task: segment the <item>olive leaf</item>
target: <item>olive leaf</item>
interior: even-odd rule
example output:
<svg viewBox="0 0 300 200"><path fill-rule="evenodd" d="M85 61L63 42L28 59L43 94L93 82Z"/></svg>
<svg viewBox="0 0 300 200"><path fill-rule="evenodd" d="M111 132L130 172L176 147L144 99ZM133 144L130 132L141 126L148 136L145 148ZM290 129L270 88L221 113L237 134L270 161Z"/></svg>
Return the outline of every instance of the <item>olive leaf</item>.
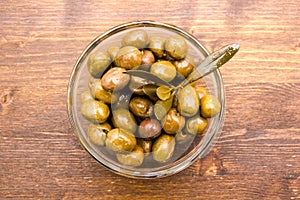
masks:
<svg viewBox="0 0 300 200"><path fill-rule="evenodd" d="M143 85L142 88L143 92L152 100L157 101L158 99L158 95L157 97L156 91L159 86L158 86L154 84L145 84L147 85Z"/></svg>
<svg viewBox="0 0 300 200"><path fill-rule="evenodd" d="M171 108L173 103L173 99L174 95L172 94L168 99L164 100L159 100L155 103L154 108L154 113L156 117L158 120L162 120L167 114Z"/></svg>
<svg viewBox="0 0 300 200"><path fill-rule="evenodd" d="M156 90L156 93L159 99L164 100L166 100L170 97L171 93L171 89L169 87L162 85L163 86L159 86Z"/></svg>
<svg viewBox="0 0 300 200"><path fill-rule="evenodd" d="M142 78L155 82L155 83L165 85L171 88L175 87L174 86L164 80L153 74L147 71L141 70L127 70L129 71L125 72L126 73L133 76L137 76L141 78Z"/></svg>
<svg viewBox="0 0 300 200"><path fill-rule="evenodd" d="M235 43L225 46L206 57L185 80L180 83L176 88L183 87L188 84L194 82L207 75L214 71L218 68L225 64L227 62L236 54L239 49L239 44Z"/></svg>

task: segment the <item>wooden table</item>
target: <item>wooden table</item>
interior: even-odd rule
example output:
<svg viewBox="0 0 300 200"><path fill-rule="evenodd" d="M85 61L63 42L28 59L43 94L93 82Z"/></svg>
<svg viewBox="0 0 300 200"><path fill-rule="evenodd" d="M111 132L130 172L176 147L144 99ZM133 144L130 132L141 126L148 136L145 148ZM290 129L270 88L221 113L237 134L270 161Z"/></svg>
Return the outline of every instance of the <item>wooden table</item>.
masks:
<svg viewBox="0 0 300 200"><path fill-rule="evenodd" d="M80 0L68 1L58 0L24 1L10 0L0 2L0 168L0 199L21 199L25 198L36 199L273 199L300 199L300 1L243 0L191 1L131 1L88 1ZM66 107L67 87L71 71L81 52L91 40L111 27L126 22L147 19L173 24L193 34L210 52L224 45L234 42L240 43L241 49L231 62L221 69L226 91L227 106L225 123L219 140L207 157L197 161L187 169L173 176L152 180L138 180L121 177L107 170L82 149L69 123Z"/></svg>

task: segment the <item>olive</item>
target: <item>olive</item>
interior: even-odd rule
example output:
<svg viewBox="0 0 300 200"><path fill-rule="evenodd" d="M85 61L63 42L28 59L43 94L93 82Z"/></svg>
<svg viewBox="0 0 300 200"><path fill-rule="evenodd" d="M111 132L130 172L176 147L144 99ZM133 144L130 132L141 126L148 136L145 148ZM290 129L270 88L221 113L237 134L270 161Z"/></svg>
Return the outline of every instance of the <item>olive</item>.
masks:
<svg viewBox="0 0 300 200"><path fill-rule="evenodd" d="M112 122L114 126L114 127L121 128L133 133L135 132L137 128L137 124L135 119L133 115L129 110L125 109L116 109L118 110L113 110Z"/></svg>
<svg viewBox="0 0 300 200"><path fill-rule="evenodd" d="M142 65L144 70L147 70L149 66L150 67L155 61L155 58L153 54L150 50L145 50L143 51L142 60Z"/></svg>
<svg viewBox="0 0 300 200"><path fill-rule="evenodd" d="M202 98L203 97L209 94L206 88L199 85L195 85L194 87L196 91L197 95L200 101Z"/></svg>
<svg viewBox="0 0 300 200"><path fill-rule="evenodd" d="M182 116L185 116L190 117L194 115L198 112L199 108L199 100L196 92L194 88L189 84L179 91L178 98L178 102L177 109Z"/></svg>
<svg viewBox="0 0 300 200"><path fill-rule="evenodd" d="M155 119L147 118L140 123L138 131L139 135L140 138L147 139L152 139L158 137L161 133L161 126L159 121Z"/></svg>
<svg viewBox="0 0 300 200"><path fill-rule="evenodd" d="M198 135L203 133L206 129L208 125L208 120L200 116L195 116L193 117L188 119L186 123L186 131L189 133L193 135Z"/></svg>
<svg viewBox="0 0 300 200"><path fill-rule="evenodd" d="M81 112L84 117L94 123L103 123L106 121L110 114L110 112L109 108L106 104L96 100L89 100L87 101L86 101L81 104Z"/></svg>
<svg viewBox="0 0 300 200"><path fill-rule="evenodd" d="M129 105L129 104L131 97L132 94L130 93L124 93L122 92L118 97L117 101L113 104L113 108L118 109L122 109L120 108L127 109L128 109Z"/></svg>
<svg viewBox="0 0 300 200"><path fill-rule="evenodd" d="M221 106L220 102L219 101L215 96L211 95L205 95L201 100L201 115L206 118L209 118L215 116L220 112Z"/></svg>
<svg viewBox="0 0 300 200"><path fill-rule="evenodd" d="M110 127L109 123L105 122L106 123L98 124L99 125L91 124L89 125L87 133L89 140L94 144L99 146L103 146L105 143L106 137L106 133L110 131L111 129L111 125Z"/></svg>
<svg viewBox="0 0 300 200"><path fill-rule="evenodd" d="M135 116L143 118L150 117L153 111L153 104L149 99L142 97L139 96L132 98L129 104L129 108L130 110Z"/></svg>
<svg viewBox="0 0 300 200"><path fill-rule="evenodd" d="M185 131L180 131L176 133L175 138L178 143L186 141L191 137L191 135L186 133Z"/></svg>
<svg viewBox="0 0 300 200"><path fill-rule="evenodd" d="M139 166L143 163L144 157L144 153L142 147L136 145L133 150L129 153L125 154L117 153L116 156L119 162L124 165L129 166L135 166L135 167Z"/></svg>
<svg viewBox="0 0 300 200"><path fill-rule="evenodd" d="M162 126L164 131L169 134L175 134L183 129L183 128L185 124L185 118L179 114L175 108L170 109L170 110L162 121Z"/></svg>
<svg viewBox="0 0 300 200"><path fill-rule="evenodd" d="M173 35L175 36L171 36L168 38L167 39L165 43L165 48L167 52L172 58L177 59L183 59L187 55L188 47L187 43L186 42L183 37L182 37L178 35Z"/></svg>
<svg viewBox="0 0 300 200"><path fill-rule="evenodd" d="M141 78L137 76L131 76L131 78L129 84L129 89L136 94L140 95L144 95L144 92L142 86L148 84L152 82L146 79L142 78Z"/></svg>
<svg viewBox="0 0 300 200"><path fill-rule="evenodd" d="M139 138L137 139L137 143L141 148L142 146L143 152L144 150L145 155L149 155L150 151L151 153L152 145L152 140L147 140L145 139Z"/></svg>
<svg viewBox="0 0 300 200"><path fill-rule="evenodd" d="M135 147L137 142L135 137L132 133L127 131L123 129L117 128L113 128L115 129L110 130L107 134L106 142L105 143L107 148L113 151L118 152L127 152L125 151L131 152L134 148Z"/></svg>
<svg viewBox="0 0 300 200"><path fill-rule="evenodd" d="M111 46L108 50L108 54L109 54L112 61L114 61L116 59L118 51L119 51L120 47L116 46Z"/></svg>
<svg viewBox="0 0 300 200"><path fill-rule="evenodd" d="M134 30L127 33L126 34L122 39L122 46L133 46L139 49L143 49L144 48L148 45L149 41L147 32L144 30L138 29L140 30Z"/></svg>
<svg viewBox="0 0 300 200"><path fill-rule="evenodd" d="M163 134L156 139L152 147L153 159L159 162L163 163L169 160L172 156L174 152L176 142L174 136Z"/></svg>
<svg viewBox="0 0 300 200"><path fill-rule="evenodd" d="M131 69L139 67L142 63L142 54L140 50L135 47L131 46L124 46L126 47L122 47L118 52L115 61L114 61L116 66L119 67L127 69Z"/></svg>
<svg viewBox="0 0 300 200"><path fill-rule="evenodd" d="M102 86L101 79L96 79L92 77L89 82L90 94L91 92L92 97L96 99L104 102L105 103L110 104L115 102L118 98L118 95L120 95L116 92L113 93L110 91L105 90Z"/></svg>
<svg viewBox="0 0 300 200"><path fill-rule="evenodd" d="M164 38L156 37L151 37L150 40L149 46L150 50L154 53L156 57L161 58L164 56L164 52L165 40Z"/></svg>
<svg viewBox="0 0 300 200"><path fill-rule="evenodd" d="M122 68L116 67L112 67L114 68L109 69L104 75L101 80L101 84L104 89L110 91L114 91L114 92L122 89L127 85L130 79L130 75L123 73L127 71L126 70Z"/></svg>
<svg viewBox="0 0 300 200"><path fill-rule="evenodd" d="M86 91L81 94L81 101L82 103L89 100L94 100L94 99L91 94L89 90Z"/></svg>
<svg viewBox="0 0 300 200"><path fill-rule="evenodd" d="M182 76L187 77L188 77L189 74L193 71L195 67L194 68L194 63L191 58L185 58L181 60L174 61L174 63L173 63L176 68L177 72L179 72Z"/></svg>
<svg viewBox="0 0 300 200"><path fill-rule="evenodd" d="M168 82L172 81L176 76L176 69L174 65L170 62L165 60L161 60L163 61L158 61L151 65L150 72L155 75L164 80Z"/></svg>
<svg viewBox="0 0 300 200"><path fill-rule="evenodd" d="M100 78L105 70L108 68L111 63L111 61L110 57L108 53L99 51L96 51L90 55L88 59L87 64L88 70L92 76L96 78Z"/></svg>

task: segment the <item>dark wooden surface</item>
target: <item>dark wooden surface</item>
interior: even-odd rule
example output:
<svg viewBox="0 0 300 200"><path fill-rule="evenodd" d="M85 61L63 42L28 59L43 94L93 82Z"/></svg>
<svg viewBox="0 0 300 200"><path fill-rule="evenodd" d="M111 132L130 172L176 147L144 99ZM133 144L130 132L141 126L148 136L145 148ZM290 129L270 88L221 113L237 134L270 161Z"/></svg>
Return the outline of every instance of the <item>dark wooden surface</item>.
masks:
<svg viewBox="0 0 300 200"><path fill-rule="evenodd" d="M173 199L300 199L300 0L268 0L166 1L88 1L80 0L68 1L58 0L24 1L10 0L0 1L0 199L10 198L17 199ZM114 174L100 165L83 150L70 126L66 110L67 85L70 73L79 55L91 40L108 29L121 23L143 19L159 21L174 24L191 33L211 51L231 42L240 42L241 49L231 62L221 69L226 91L227 106L225 123L220 139L206 158L197 161L187 169L174 176L155 180L137 180L125 178Z"/></svg>

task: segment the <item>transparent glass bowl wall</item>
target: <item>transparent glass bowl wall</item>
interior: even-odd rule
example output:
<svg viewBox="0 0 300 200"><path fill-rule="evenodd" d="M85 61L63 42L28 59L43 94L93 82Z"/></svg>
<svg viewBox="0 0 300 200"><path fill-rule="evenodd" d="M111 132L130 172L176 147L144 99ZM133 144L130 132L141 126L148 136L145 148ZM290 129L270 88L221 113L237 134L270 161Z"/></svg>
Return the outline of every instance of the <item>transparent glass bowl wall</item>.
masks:
<svg viewBox="0 0 300 200"><path fill-rule="evenodd" d="M119 25L109 30L92 41L82 53L76 63L71 75L68 88L68 97L67 101L69 118L72 126L82 146L99 162L107 168L118 174L129 177L138 178L153 178L166 176L174 174L188 167L196 160L205 156L209 151L218 138L222 127L225 107L224 90L221 76L218 70L210 74L202 79L203 84L207 87L209 93L214 95L221 101L221 109L220 114L209 120L209 126L203 137L196 136L177 146L174 154L169 162L161 164L155 163L149 156L145 156L145 163L140 167L135 167L125 166L118 163L113 154L104 147L99 147L92 144L89 140L86 133L88 126L91 123L82 117L80 109L81 102L80 101L81 94L88 89L88 82L90 75L87 69L87 60L90 54L97 50L106 51L112 46L120 46L122 38L127 32L136 29L142 29L146 31L150 37L157 36L166 38L169 36L178 34L185 38L188 44L188 55L194 58L196 64L198 64L208 55L208 51L190 34L175 26L158 22L148 21L140 21Z"/></svg>

